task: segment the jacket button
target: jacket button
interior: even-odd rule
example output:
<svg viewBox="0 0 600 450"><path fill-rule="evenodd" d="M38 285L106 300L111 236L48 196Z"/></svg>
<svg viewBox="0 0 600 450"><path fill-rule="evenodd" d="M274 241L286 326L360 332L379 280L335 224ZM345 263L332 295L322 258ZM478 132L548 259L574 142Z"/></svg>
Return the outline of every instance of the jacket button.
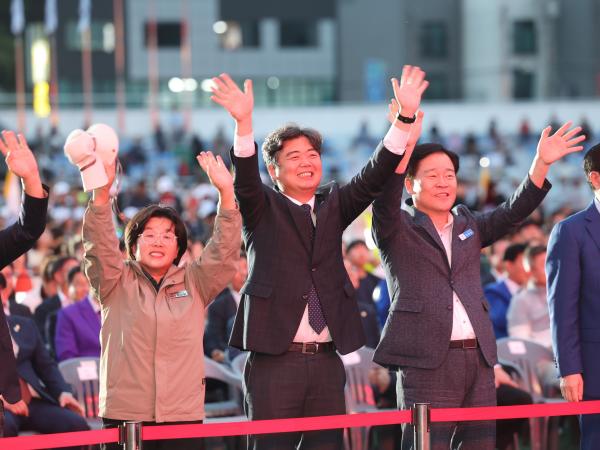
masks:
<svg viewBox="0 0 600 450"><path fill-rule="evenodd" d="M312 268L311 269L312 272L316 272L317 269L314 267Z"/></svg>
<svg viewBox="0 0 600 450"><path fill-rule="evenodd" d="M452 310L452 305L448 305L447 308L447 310Z"/></svg>
<svg viewBox="0 0 600 450"><path fill-rule="evenodd" d="M308 299L308 295L307 294L303 294L305 295L302 295L302 297L304 300Z"/></svg>

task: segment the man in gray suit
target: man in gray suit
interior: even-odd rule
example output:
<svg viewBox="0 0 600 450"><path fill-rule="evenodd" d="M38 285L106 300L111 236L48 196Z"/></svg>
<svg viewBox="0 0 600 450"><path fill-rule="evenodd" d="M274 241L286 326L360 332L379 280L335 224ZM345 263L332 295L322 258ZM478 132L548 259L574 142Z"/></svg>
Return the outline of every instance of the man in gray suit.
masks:
<svg viewBox="0 0 600 450"><path fill-rule="evenodd" d="M545 178L550 165L566 154L583 149L576 145L584 139L578 127L569 131L570 123L564 125L551 136L550 126L543 131L528 175L510 198L493 210L482 214L471 211L463 205L454 206L457 188L458 156L437 143L414 146L420 132L421 113L413 126L405 154L393 177L387 184L383 194L374 202L373 235L380 249L392 302L386 324L374 358L377 363L398 369L397 386L399 407L403 409L418 403L430 403L432 407L471 407L496 405L493 367L497 364L495 339L479 277L481 248L491 244L528 216L541 202L551 186ZM461 448L482 450L494 448L495 427L493 422L461 422L457 423L436 423L431 426L431 449ZM404 432L402 450L414 448L412 433ZM402 210L400 204L404 186L411 196Z"/></svg>

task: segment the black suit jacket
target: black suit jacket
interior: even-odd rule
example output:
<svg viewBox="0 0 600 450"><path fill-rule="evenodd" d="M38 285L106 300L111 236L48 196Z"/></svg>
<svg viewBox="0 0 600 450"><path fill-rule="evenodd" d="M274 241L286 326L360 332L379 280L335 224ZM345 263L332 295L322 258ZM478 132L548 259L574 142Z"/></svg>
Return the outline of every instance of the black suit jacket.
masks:
<svg viewBox="0 0 600 450"><path fill-rule="evenodd" d="M70 391L69 385L65 381L60 372L55 361L50 356L33 321L23 317L9 316L8 320L11 334L19 348L17 356L17 367L18 375L26 381L43 399L53 403L58 403L58 399L61 393Z"/></svg>
<svg viewBox="0 0 600 450"><path fill-rule="evenodd" d="M340 188L335 182L318 189L315 201L316 227L312 246L304 210L275 189L264 185L260 179L257 154L246 158L237 158L231 151L235 172L234 186L243 221L243 236L248 256L249 277L241 292L243 296L238 309L230 342L233 347L269 354L281 354L287 351L297 330L306 305L309 289L314 284L333 340L340 353L345 354L360 348L365 341L353 288L345 269L342 256L342 232L381 192L386 181L393 172L401 158L380 145L365 167L346 185Z"/></svg>
<svg viewBox="0 0 600 450"><path fill-rule="evenodd" d="M228 347L228 343L230 328L230 320L235 316L237 309L237 305L231 293L230 288L225 288L208 307L207 321L204 336L204 350L206 355L210 357L212 351L217 350L225 351Z"/></svg>
<svg viewBox="0 0 600 450"><path fill-rule="evenodd" d="M32 247L35 242L45 229L48 198L38 199L24 194L20 216L17 222L5 229L0 231L0 269L9 264ZM3 309L0 313L0 367L0 392L8 402L14 403L20 400L20 390L15 368L15 360L9 332Z"/></svg>
<svg viewBox="0 0 600 450"><path fill-rule="evenodd" d="M47 345L54 340L54 333L49 337L51 323L48 322L51 320L55 326L57 312L61 309L62 305L58 294L54 295L54 296L44 299L42 303L37 306L34 313L34 320L41 335L43 340Z"/></svg>
<svg viewBox="0 0 600 450"><path fill-rule="evenodd" d="M29 318L33 318L31 311L27 305L17 303L14 297L14 291L9 298L9 310L11 315L15 315Z"/></svg>

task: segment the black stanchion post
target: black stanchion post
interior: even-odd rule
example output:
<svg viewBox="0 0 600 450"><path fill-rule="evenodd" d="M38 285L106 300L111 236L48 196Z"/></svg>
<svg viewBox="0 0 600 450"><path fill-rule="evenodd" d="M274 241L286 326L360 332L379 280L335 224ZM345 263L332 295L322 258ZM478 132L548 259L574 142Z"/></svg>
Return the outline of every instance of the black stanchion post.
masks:
<svg viewBox="0 0 600 450"><path fill-rule="evenodd" d="M124 450L143 450L142 431L142 423L138 421L127 421L119 425L119 445L122 445Z"/></svg>
<svg viewBox="0 0 600 450"><path fill-rule="evenodd" d="M414 428L414 441L416 450L430 450L430 435L429 431L430 421L430 417L429 413L430 409L428 403L416 403L412 409L412 424Z"/></svg>

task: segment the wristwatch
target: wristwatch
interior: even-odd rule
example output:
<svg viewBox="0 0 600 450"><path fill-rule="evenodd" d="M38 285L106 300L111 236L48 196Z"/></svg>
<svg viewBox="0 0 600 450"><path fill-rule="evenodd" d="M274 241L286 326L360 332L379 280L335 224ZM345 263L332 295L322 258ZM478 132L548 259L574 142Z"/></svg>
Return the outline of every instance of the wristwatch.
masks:
<svg viewBox="0 0 600 450"><path fill-rule="evenodd" d="M410 124L414 123L416 120L416 115L415 113L412 117L408 117L401 115L400 111L397 115L396 119L403 123Z"/></svg>

